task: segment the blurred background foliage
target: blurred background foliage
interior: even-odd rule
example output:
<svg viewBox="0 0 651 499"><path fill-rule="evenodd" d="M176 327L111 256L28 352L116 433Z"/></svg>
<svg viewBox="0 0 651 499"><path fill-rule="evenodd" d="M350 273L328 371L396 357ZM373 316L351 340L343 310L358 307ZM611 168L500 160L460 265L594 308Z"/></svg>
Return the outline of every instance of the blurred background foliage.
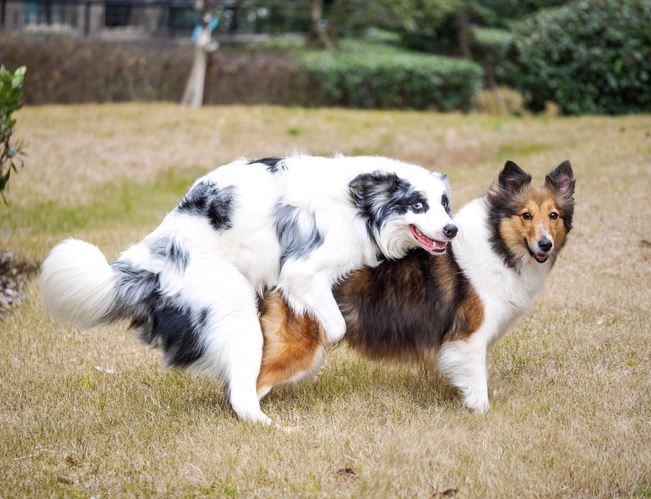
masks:
<svg viewBox="0 0 651 499"><path fill-rule="evenodd" d="M547 110L569 114L642 112L651 110L651 0L375 0L292 0L293 9L279 9L280 1L254 0L253 5L266 16L251 22L255 32L271 35L263 41L249 44L222 44L220 50L212 54L206 81L205 103L265 103L291 105L429 109L518 113ZM11 68L26 64L30 69L30 78L25 85L25 103L143 100L179 100L192 60L191 47L154 39L126 44L93 39L46 35L4 34L0 40L0 61Z"/></svg>

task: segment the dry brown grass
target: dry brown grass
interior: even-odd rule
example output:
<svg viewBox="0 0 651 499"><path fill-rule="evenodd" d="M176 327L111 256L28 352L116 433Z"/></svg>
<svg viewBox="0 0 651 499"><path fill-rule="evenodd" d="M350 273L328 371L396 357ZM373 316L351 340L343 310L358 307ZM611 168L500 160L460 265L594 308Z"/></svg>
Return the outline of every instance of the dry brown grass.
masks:
<svg viewBox="0 0 651 499"><path fill-rule="evenodd" d="M651 119L647 116L613 118L523 119L417 113L229 107L189 110L170 105L127 105L26 108L17 118L30 155L8 194L13 205L0 222L0 247L37 260L64 235L75 235L99 244L111 257L153 228L199 171L241 155L252 157L302 150L317 153L376 153L394 156L450 172L458 205L483 192L508 156L534 173L537 179L565 158L571 159L578 179L575 229L542 297L532 311L491 351L491 411L482 418L463 410L456 395L433 375L415 366L380 364L364 361L342 347L333 351L321 376L296 388L276 390L263 402L263 409L285 429L256 427L236 422L215 381L158 369L159 353L138 344L122 324L87 332L54 325L43 310L35 281L29 288L27 300L0 322L0 468L1 496L310 496L423 497L454 488L460 497L651 496L651 336L650 332L651 224Z"/></svg>

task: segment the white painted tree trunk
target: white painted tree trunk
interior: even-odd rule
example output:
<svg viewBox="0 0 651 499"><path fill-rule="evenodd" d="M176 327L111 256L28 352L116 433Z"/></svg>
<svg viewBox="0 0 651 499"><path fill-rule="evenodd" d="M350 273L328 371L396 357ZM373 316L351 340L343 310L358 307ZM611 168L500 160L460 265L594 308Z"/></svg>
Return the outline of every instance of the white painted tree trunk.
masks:
<svg viewBox="0 0 651 499"><path fill-rule="evenodd" d="M205 26L202 31L195 44L195 50L192 68L185 88L181 103L188 106L196 108L201 107L203 103L205 79L208 57L208 53L216 50L217 44L211 41L211 31L209 26Z"/></svg>

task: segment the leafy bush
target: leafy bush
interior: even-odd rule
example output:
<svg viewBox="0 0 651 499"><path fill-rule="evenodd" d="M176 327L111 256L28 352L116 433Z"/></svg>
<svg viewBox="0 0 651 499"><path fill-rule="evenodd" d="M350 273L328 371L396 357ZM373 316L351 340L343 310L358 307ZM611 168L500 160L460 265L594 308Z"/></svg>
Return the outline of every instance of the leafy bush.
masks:
<svg viewBox="0 0 651 499"><path fill-rule="evenodd" d="M472 31L472 40L473 56L484 63L492 66L498 63L504 59L512 46L513 40L513 36L509 31L492 28L475 27Z"/></svg>
<svg viewBox="0 0 651 499"><path fill-rule="evenodd" d="M206 104L228 104L233 103L299 105L351 105L359 107L396 107L452 109L468 109L481 86L481 69L473 63L405 51L389 44L397 41L395 36L375 32L376 43L358 43L341 40L341 50L333 52L305 52L299 43L290 47L223 48L212 54L206 77L205 100ZM30 69L29 85L25 87L23 102L30 104L168 100L179 101L192 63L192 47L147 42L124 44L56 37L10 36L0 34L0 61L13 67L25 63Z"/></svg>
<svg viewBox="0 0 651 499"><path fill-rule="evenodd" d="M473 62L409 52L392 47L372 45L343 40L338 50L327 52L309 52L299 57L299 64L310 77L315 89L314 103L323 105L368 108L404 108L421 109L434 108L445 111L456 109L467 111L472 107L474 97L482 88L482 68Z"/></svg>
<svg viewBox="0 0 651 499"><path fill-rule="evenodd" d="M7 185L12 172L16 172L18 167L23 165L20 157L23 153L21 144L12 140L16 120L12 117L13 113L22 107L22 86L26 70L24 66L17 68L13 73L0 65L0 195L5 203L4 191Z"/></svg>
<svg viewBox="0 0 651 499"><path fill-rule="evenodd" d="M651 3L647 0L577 0L565 6L536 14L518 27L515 38L516 64L505 66L503 75L507 82L530 95L532 109L543 109L546 101L554 101L568 114L597 113L613 114L651 110Z"/></svg>

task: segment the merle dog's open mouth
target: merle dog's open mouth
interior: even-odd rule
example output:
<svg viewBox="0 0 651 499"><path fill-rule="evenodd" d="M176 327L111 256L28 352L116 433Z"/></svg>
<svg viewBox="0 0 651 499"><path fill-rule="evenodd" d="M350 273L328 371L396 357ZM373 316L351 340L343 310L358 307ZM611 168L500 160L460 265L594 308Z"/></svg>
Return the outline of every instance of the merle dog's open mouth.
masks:
<svg viewBox="0 0 651 499"><path fill-rule="evenodd" d="M413 225L409 225L409 229L412 235L417 242L423 247L427 250L434 253L444 253L446 250L447 242L441 241L436 240L429 237L424 234L417 228Z"/></svg>

